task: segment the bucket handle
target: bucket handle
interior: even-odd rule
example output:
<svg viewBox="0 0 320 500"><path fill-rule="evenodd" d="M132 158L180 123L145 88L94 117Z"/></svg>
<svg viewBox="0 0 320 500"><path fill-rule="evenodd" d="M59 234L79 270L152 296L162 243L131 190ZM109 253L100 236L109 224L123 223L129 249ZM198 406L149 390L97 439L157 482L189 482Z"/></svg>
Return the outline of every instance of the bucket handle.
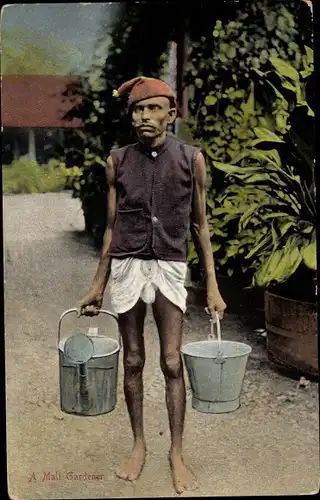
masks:
<svg viewBox="0 0 320 500"><path fill-rule="evenodd" d="M221 346L221 328L219 314L216 310L215 313L215 319L211 314L210 321L210 332L208 336L208 340L216 340L216 338L214 334L214 324L216 324L217 330L217 336L218 346L217 355L214 361L218 364L224 364L226 360L225 360Z"/></svg>
<svg viewBox="0 0 320 500"><path fill-rule="evenodd" d="M220 345L221 341L221 328L219 314L216 310L214 316L212 315L210 315L210 332L208 335L208 340L215 340L216 338L215 334L214 333L214 324L216 324L217 330L217 339Z"/></svg>
<svg viewBox="0 0 320 500"><path fill-rule="evenodd" d="M63 318L67 315L71 313L77 313L78 315L78 309L74 308L65 311L61 314L58 325L58 346L59 346L61 335L61 326ZM106 310L100 309L98 314L102 313L110 316L114 318L117 322L118 324L118 315L115 313ZM117 337L120 346L122 346L121 337L120 333L118 328Z"/></svg>

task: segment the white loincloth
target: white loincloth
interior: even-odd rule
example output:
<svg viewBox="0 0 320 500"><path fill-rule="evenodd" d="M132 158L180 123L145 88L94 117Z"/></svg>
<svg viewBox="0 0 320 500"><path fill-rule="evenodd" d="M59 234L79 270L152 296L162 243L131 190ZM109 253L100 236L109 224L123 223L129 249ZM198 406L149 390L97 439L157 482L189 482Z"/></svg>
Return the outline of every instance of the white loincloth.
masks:
<svg viewBox="0 0 320 500"><path fill-rule="evenodd" d="M133 257L122 259L112 258L111 264L110 285L111 304L116 313L121 314L131 309L137 302L140 298L147 304L153 303L155 299L155 293L157 289L169 300L184 312L186 311L186 306L187 292L185 287L185 283L187 271L187 264L182 262L155 260L143 260Z"/></svg>

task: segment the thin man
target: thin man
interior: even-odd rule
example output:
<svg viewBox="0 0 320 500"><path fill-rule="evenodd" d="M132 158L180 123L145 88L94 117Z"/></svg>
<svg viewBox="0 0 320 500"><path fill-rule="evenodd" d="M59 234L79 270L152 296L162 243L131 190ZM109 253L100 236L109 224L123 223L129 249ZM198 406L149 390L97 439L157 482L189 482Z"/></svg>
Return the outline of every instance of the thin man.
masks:
<svg viewBox="0 0 320 500"><path fill-rule="evenodd" d="M218 311L221 320L226 306L218 287L206 214L206 164L201 151L167 134L167 127L176 120L176 100L172 89L161 80L151 78L139 77L123 84L114 94L119 95L129 91L127 109L137 134L138 142L112 151L107 160L106 174L108 186L107 223L100 260L89 294L80 303L80 313L88 316L98 314L101 307L106 286L109 281L112 306L119 316L119 328L123 340L124 392L133 433L134 442L131 456L116 473L120 478L132 481L138 478L144 466L146 453L143 419L143 370L145 362L144 325L147 304L151 304L160 339L161 367L165 380L167 405L171 438L169 457L174 487L177 493L198 488L198 481L183 459L183 433L186 405L186 394L180 350L182 339L183 316L186 310L187 235L190 229L196 246L200 250L206 273L207 305L211 312Z"/></svg>

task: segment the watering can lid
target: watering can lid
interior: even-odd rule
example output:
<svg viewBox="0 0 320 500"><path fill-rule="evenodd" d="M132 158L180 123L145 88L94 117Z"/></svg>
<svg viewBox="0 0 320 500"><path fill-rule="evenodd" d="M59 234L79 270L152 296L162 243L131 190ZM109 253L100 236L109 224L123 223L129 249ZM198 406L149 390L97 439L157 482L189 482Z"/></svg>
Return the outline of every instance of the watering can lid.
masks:
<svg viewBox="0 0 320 500"><path fill-rule="evenodd" d="M66 339L64 346L64 352L65 356L69 358L73 362L80 364L85 363L93 356L94 346L92 340L87 336L83 334L76 334Z"/></svg>

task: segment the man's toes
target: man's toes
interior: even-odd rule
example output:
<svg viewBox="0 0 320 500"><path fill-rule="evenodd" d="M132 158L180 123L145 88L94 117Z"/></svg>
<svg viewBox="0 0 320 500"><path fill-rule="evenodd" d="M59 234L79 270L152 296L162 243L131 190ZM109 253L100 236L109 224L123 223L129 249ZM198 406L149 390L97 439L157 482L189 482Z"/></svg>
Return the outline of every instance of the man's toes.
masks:
<svg viewBox="0 0 320 500"><path fill-rule="evenodd" d="M175 483L175 489L178 494L179 494L183 493L184 489L184 488L181 483Z"/></svg>
<svg viewBox="0 0 320 500"><path fill-rule="evenodd" d="M122 469L118 469L116 472L116 474L119 478L124 479L126 480L128 477L127 473L123 470Z"/></svg>
<svg viewBox="0 0 320 500"><path fill-rule="evenodd" d="M139 474L140 473L130 473L129 475L128 473L127 480L131 481L135 481L138 478Z"/></svg>
<svg viewBox="0 0 320 500"><path fill-rule="evenodd" d="M197 480L195 480L191 482L186 485L185 484L185 489L189 491L192 491L198 488L199 486L199 482L198 484Z"/></svg>

